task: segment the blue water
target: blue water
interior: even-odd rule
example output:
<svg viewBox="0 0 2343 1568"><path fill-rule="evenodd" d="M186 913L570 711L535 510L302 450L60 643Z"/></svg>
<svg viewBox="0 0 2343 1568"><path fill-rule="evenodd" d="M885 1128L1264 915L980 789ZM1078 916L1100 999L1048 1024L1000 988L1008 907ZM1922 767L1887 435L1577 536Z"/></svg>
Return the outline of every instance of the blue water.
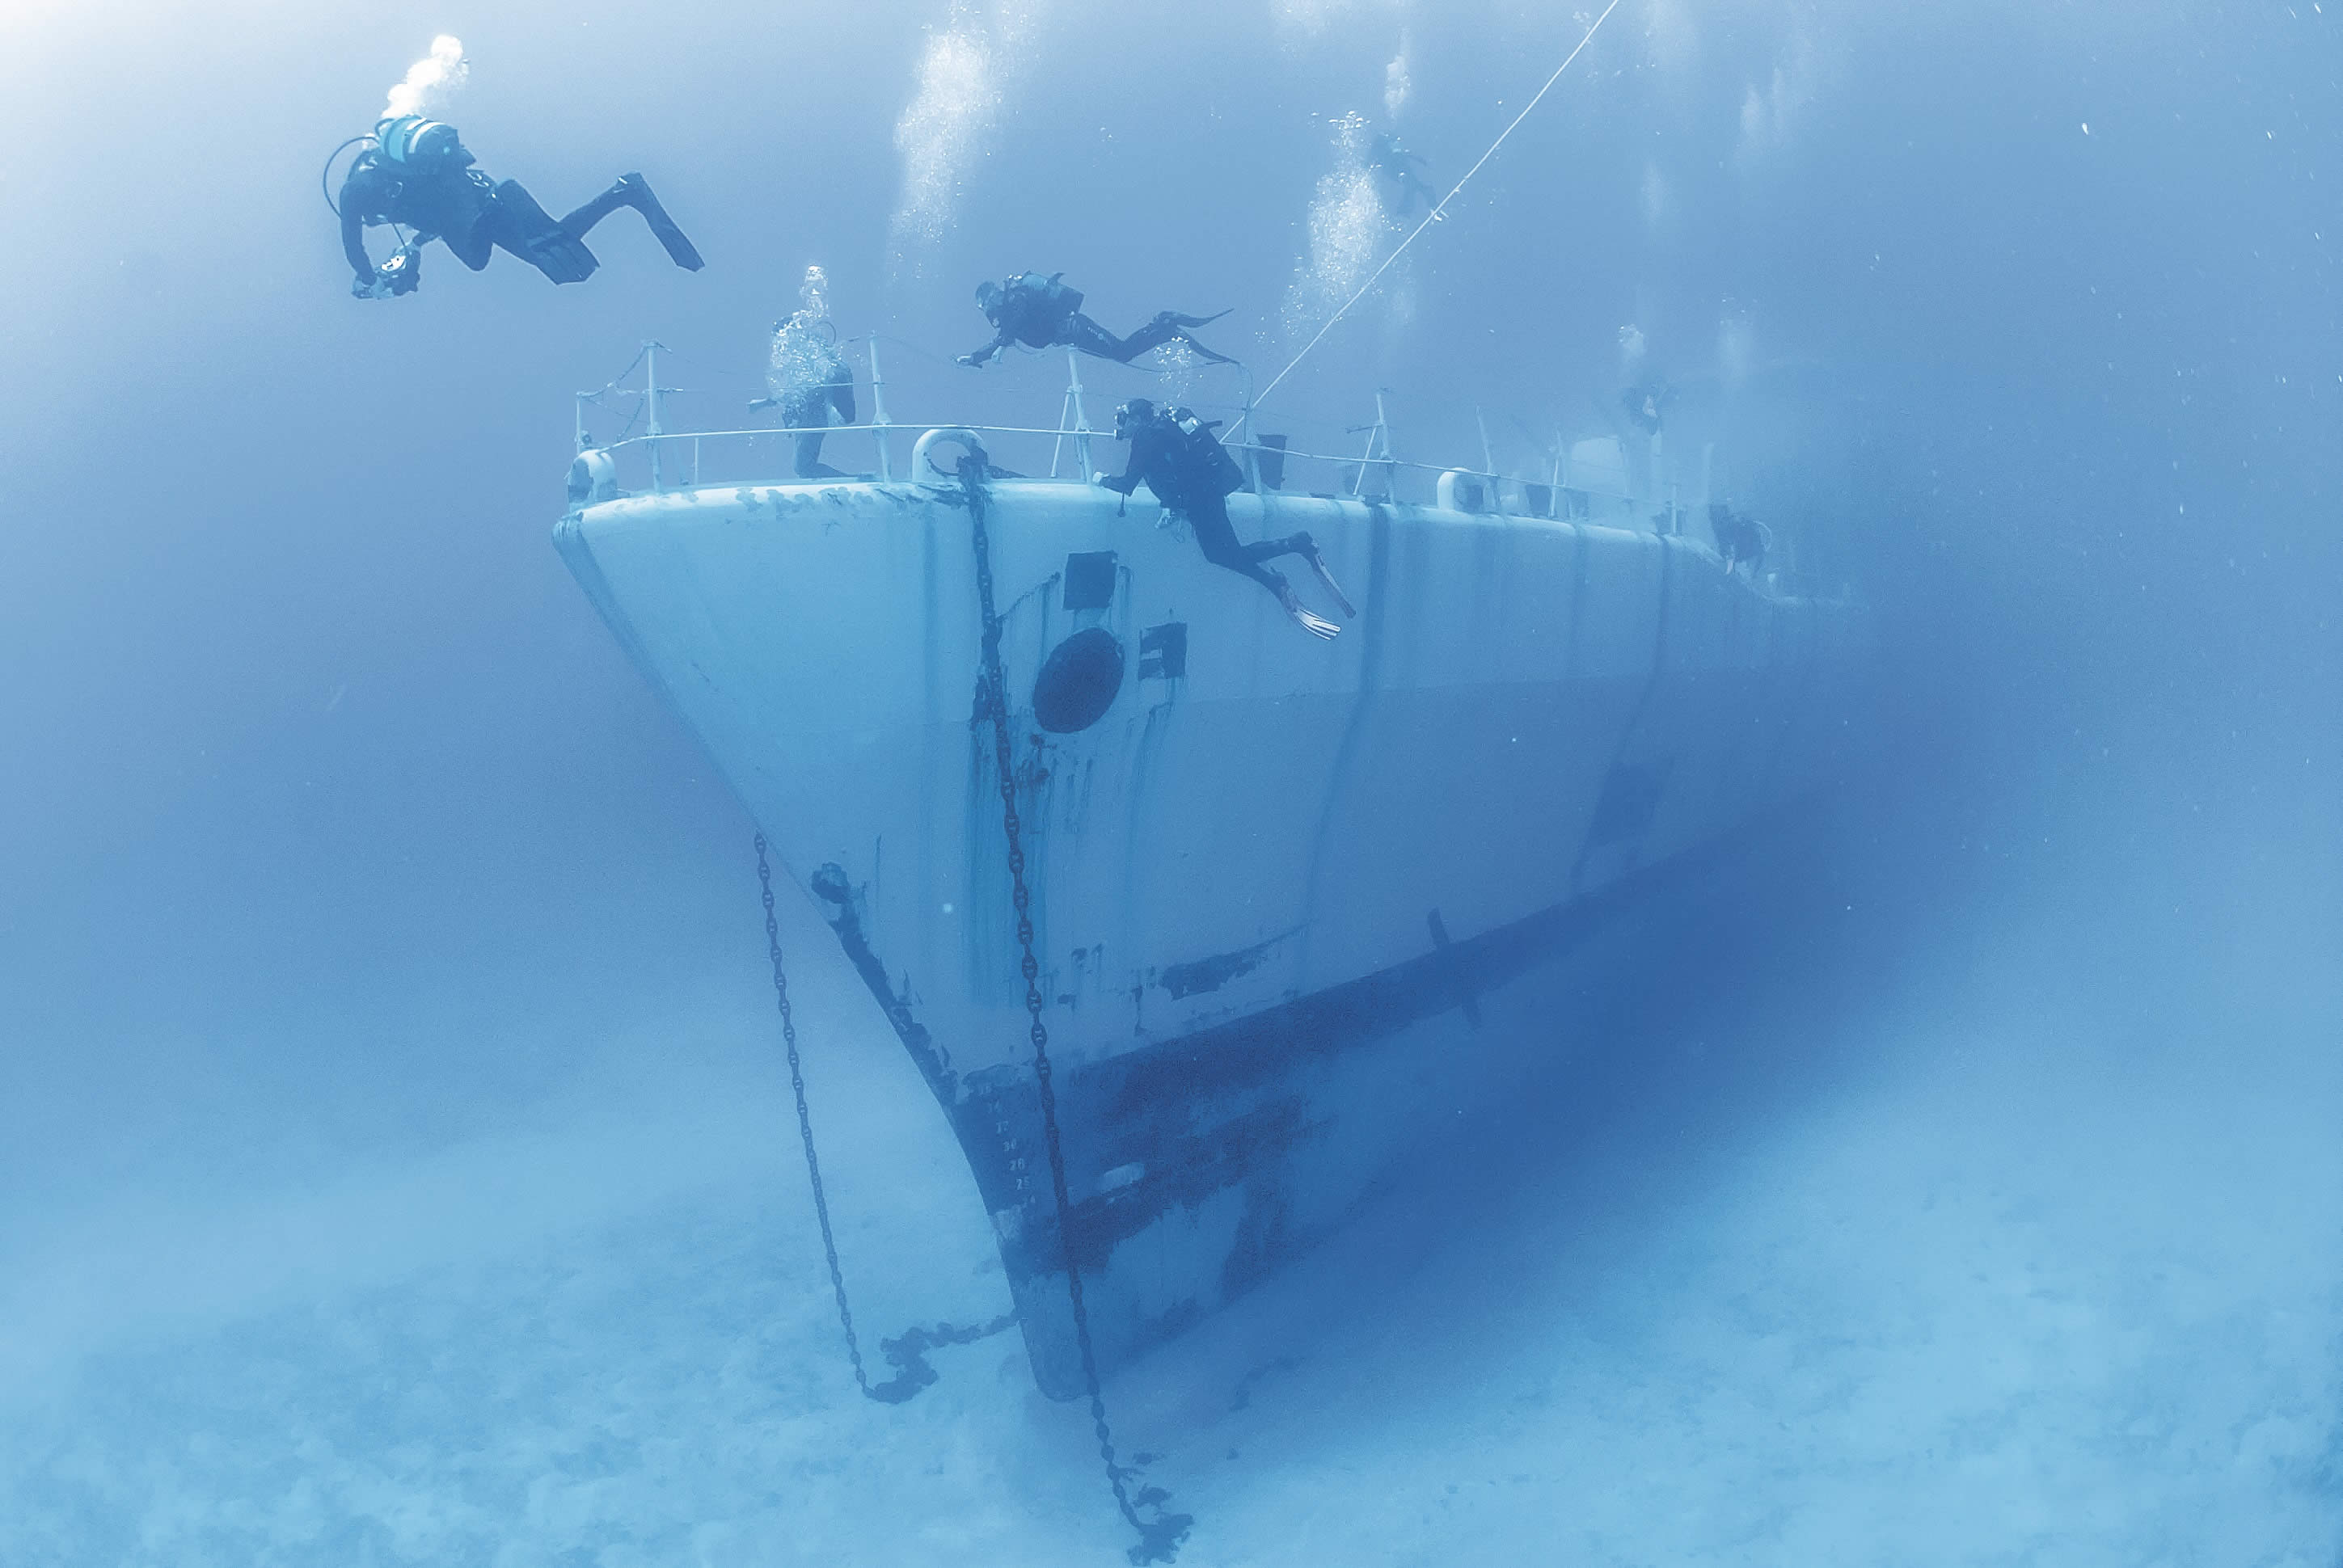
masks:
<svg viewBox="0 0 2343 1568"><path fill-rule="evenodd" d="M1405 231L1344 149L1344 116L1397 132L1443 190L1491 144L1594 18L1473 1L1290 0L1262 5L511 6L424 18L256 3L228 15L33 3L0 20L0 1563L1108 1563L1123 1546L1078 1411L1039 1400L1012 1338L940 1353L941 1383L899 1409L862 1402L843 1371L767 1010L743 814L616 649L550 552L575 390L602 385L655 336L707 418L759 392L769 327L819 262L843 332L884 334L898 420L1056 414L1056 365L950 366L984 338L976 279L1061 267L1118 331L1164 307L1235 313L1199 336L1272 376ZM1875 607L1875 762L1725 894L1698 943L1654 959L1597 1050L1513 1127L1444 1151L1343 1237L1109 1389L1121 1440L1199 1521L1182 1563L2307 1563L2343 1559L2343 755L2337 518L2343 510L2343 34L2319 5L1623 3L1549 97L1276 397L1295 439L1353 441L1384 387L1402 456L1475 461L1483 408L1502 465L1534 465L1549 433L1600 435L1628 377L1664 376L1740 499ZM594 234L603 272L558 290L507 256L477 276L435 252L415 298L354 302L316 176L327 148L367 126L437 25L463 37L472 75L443 107L487 166L559 211L639 167L710 261L686 275L623 213ZM981 1216L937 1114L814 920L784 909L845 1256L867 1324L990 1315L1004 1297ZM1098 394L1229 395L1179 366L1096 371Z"/></svg>

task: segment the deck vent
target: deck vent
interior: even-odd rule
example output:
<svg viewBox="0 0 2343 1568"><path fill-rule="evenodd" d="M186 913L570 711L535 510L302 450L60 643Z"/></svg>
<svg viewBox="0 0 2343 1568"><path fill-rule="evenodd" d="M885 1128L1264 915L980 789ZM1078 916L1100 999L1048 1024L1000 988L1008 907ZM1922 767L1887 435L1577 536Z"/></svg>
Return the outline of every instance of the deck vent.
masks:
<svg viewBox="0 0 2343 1568"><path fill-rule="evenodd" d="M1187 645L1187 628L1184 622L1170 622L1144 629L1141 635L1139 676L1141 679L1170 679L1184 677Z"/></svg>
<svg viewBox="0 0 2343 1568"><path fill-rule="evenodd" d="M1063 572L1063 608L1070 611L1107 609L1112 605L1116 585L1116 555L1113 551L1070 553Z"/></svg>
<svg viewBox="0 0 2343 1568"><path fill-rule="evenodd" d="M1033 688L1034 721L1046 732L1063 734L1079 732L1096 723L1112 705L1121 684L1125 656L1114 636L1097 627L1076 632L1056 646L1044 662Z"/></svg>

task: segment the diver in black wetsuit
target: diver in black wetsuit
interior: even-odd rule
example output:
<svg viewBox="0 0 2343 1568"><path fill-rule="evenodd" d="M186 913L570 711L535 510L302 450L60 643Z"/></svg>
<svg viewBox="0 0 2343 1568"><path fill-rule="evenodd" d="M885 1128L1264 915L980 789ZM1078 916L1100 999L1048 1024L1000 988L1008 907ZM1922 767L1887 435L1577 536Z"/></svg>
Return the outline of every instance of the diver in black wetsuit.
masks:
<svg viewBox="0 0 2343 1568"><path fill-rule="evenodd" d="M1769 538L1765 526L1747 515L1735 512L1729 505L1713 502L1708 508L1710 525L1729 575L1739 564L1749 564L1753 578L1761 568Z"/></svg>
<svg viewBox="0 0 2343 1568"><path fill-rule="evenodd" d="M352 293L362 299L410 294L419 283L419 252L432 238L441 239L469 269L481 270L498 247L528 261L557 284L582 281L599 266L582 238L599 220L621 206L637 208L677 265L696 272L703 259L663 209L639 174L626 174L608 190L557 222L515 181L494 182L478 169L453 126L415 115L384 119L346 177L337 206L344 250L356 274ZM366 251L363 228L387 222L416 231L388 261L378 268Z"/></svg>
<svg viewBox="0 0 2343 1568"><path fill-rule="evenodd" d="M1227 312L1200 317L1163 310L1124 339L1115 336L1081 313L1082 293L1061 284L1062 273L1041 276L1027 271L998 284L988 281L977 286L976 301L996 331L990 342L957 361L979 368L1012 344L1021 343L1037 349L1065 345L1093 356L1126 364L1147 351L1176 339L1204 359L1216 364L1235 361L1204 347L1186 329L1210 323Z"/></svg>
<svg viewBox="0 0 2343 1568"><path fill-rule="evenodd" d="M1658 436L1664 427L1666 411L1676 397L1674 388L1662 382L1655 382L1624 389L1621 396L1621 405L1631 422L1646 435Z"/></svg>
<svg viewBox="0 0 2343 1568"><path fill-rule="evenodd" d="M1403 218L1410 215L1420 198L1437 222L1446 216L1439 211L1440 196L1417 171L1425 162L1420 156L1407 151L1389 133L1376 133L1372 141L1368 166L1396 184L1400 199L1394 216Z"/></svg>
<svg viewBox="0 0 2343 1568"><path fill-rule="evenodd" d="M1201 422L1188 409L1157 410L1148 399L1134 397L1115 409L1115 436L1131 446L1126 472L1119 477L1098 473L1094 482L1128 497L1143 481L1165 508L1186 515L1206 560L1254 579L1269 590L1296 623L1317 637L1332 639L1342 628L1303 608L1287 579L1262 563L1283 556L1301 556L1312 567L1344 617L1355 612L1335 582L1310 533L1248 545L1239 543L1226 510L1225 497L1243 483L1242 472L1212 434L1212 423Z"/></svg>

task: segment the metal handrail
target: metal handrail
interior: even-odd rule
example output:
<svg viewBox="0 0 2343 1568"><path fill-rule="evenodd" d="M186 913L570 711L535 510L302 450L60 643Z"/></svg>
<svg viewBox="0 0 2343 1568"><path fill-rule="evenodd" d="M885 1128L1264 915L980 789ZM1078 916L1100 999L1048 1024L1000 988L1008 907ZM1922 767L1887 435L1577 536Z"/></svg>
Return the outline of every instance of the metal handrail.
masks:
<svg viewBox="0 0 2343 1568"><path fill-rule="evenodd" d="M1554 486L1550 481L1453 465L1379 457L1363 459L1356 453L1323 453L1232 439L1222 444L1232 453L1277 454L1290 460L1328 462L1353 467L1365 461L1370 467L1405 469L1437 475L1453 473L1465 477L1633 501L1632 496L1578 486ZM917 427L901 421L806 427L766 427L718 430L667 430L656 436L646 433L590 447L608 453L655 443L812 435L827 436L857 433L890 433ZM929 427L967 430L984 435L1070 436L1075 432L1058 427L1014 427L957 423ZM1089 483L1088 476L1057 482Z"/></svg>
<svg viewBox="0 0 2343 1568"><path fill-rule="evenodd" d="M704 431L671 430L654 437L648 434L629 437L594 448L612 452L629 447L644 445L653 440L667 441L807 435L834 435L861 432L891 432L915 427L901 421L805 427L763 427L749 428ZM985 433L1053 436L1072 433L1056 427L982 426L956 423L927 427L965 429Z"/></svg>
<svg viewBox="0 0 2343 1568"><path fill-rule="evenodd" d="M1254 411L1250 372L1245 370L1245 398L1234 428L1221 445L1240 459L1248 488L1263 495L1260 458L1272 457L1281 463L1324 463L1354 472L1348 484L1353 497L1363 494L1371 473L1380 470L1382 494L1391 499L1399 471L1434 476L1435 505L1453 505L1457 480L1475 480L1482 495L1475 509L1507 516L1543 516L1551 520L1588 514L1596 500L1630 507L1663 505L1662 531L1675 532L1681 512L1672 475L1665 498L1636 495L1631 484L1616 490L1565 483L1569 466L1557 456L1550 479L1497 473L1484 418L1475 410L1485 467L1480 469L1398 458L1393 456L1384 392L1377 389L1373 424L1350 427L1349 434L1367 434L1363 451L1354 454L1308 451L1259 438L1252 427ZM662 345L647 341L636 362L646 369L634 416L618 440L595 444L586 433L585 407L621 389L616 381L596 392L577 395L577 439L580 457L597 457L606 467L613 454L640 447L648 457L653 494L668 488L661 459L667 443L688 442L690 449L690 488L704 488L702 448L706 441L869 434L875 437L880 483L894 482L890 437L905 424L889 416L875 334L869 335L873 417L866 423L678 431L667 427L660 399L679 390L659 386L656 374ZM967 425L936 427L969 436L1051 437L1053 442L1047 482L1091 483L1089 443L1099 434L1088 426L1079 358L1068 350L1068 391L1055 427ZM1059 477L1068 437L1072 437L1081 471L1062 481ZM1522 492L1523 509L1508 513L1499 487L1510 481ZM1653 441L1654 485L1658 487L1660 443ZM647 416L647 429L633 435L634 419ZM933 482L915 471L910 482Z"/></svg>

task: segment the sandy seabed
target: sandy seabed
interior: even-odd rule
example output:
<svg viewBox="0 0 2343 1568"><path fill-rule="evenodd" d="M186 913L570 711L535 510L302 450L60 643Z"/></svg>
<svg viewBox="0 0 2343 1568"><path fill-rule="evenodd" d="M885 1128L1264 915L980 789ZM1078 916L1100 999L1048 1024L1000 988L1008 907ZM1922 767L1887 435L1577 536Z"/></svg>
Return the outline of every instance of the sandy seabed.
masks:
<svg viewBox="0 0 2343 1568"><path fill-rule="evenodd" d="M1183 1563L2278 1563L2333 1568L2343 1550L2343 1262L2334 1196L2343 1186L2331 1076L2280 1081L2232 1056L2219 1071L2043 1077L2024 1033L1946 1021L1932 1043L1828 1086L1757 1088L1756 1061L1694 1046L1550 1122L1569 1155L1510 1164L1467 1134L1445 1160L1443 1190L1390 1196L1347 1233L1111 1389L1122 1446L1199 1521ZM19 1375L0 1441L0 1561L31 1564L704 1565L1115 1563L1122 1543L1079 1411L1036 1396L1013 1335L940 1353L940 1383L900 1408L865 1403L849 1381L784 1103L770 1092L575 1122L192 1225L112 1274L12 1293L15 1322L47 1325L41 1376ZM1006 1297L954 1154L901 1074L874 1055L828 1100L842 1241L868 1342L915 1318L980 1319ZM238 1261L334 1251L390 1261L278 1274ZM75 1337L126 1293L153 1292L153 1311ZM504 1225L433 1223L488 1211Z"/></svg>

